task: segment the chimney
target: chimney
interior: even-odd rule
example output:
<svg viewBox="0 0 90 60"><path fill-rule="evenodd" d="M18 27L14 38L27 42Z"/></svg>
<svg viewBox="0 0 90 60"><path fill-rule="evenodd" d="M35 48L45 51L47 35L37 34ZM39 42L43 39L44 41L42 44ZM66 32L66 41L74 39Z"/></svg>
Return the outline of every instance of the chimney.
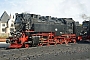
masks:
<svg viewBox="0 0 90 60"><path fill-rule="evenodd" d="M11 18L11 12L10 14L10 20Z"/></svg>

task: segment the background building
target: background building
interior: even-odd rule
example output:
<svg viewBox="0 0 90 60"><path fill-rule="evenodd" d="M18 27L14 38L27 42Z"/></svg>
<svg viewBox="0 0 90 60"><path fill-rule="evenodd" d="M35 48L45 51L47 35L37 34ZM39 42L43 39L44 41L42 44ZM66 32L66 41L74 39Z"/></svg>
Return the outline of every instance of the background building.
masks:
<svg viewBox="0 0 90 60"><path fill-rule="evenodd" d="M15 19L13 15L12 17L10 13L10 16L8 15L6 11L4 11L4 12L0 18L0 37L5 37L9 35L11 31L14 31L15 30L14 23Z"/></svg>

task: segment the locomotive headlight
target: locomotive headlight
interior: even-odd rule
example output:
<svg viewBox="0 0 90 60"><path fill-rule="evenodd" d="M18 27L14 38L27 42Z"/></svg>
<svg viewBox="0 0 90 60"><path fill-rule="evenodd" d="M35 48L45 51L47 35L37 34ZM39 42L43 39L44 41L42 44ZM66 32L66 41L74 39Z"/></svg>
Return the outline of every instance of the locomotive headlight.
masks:
<svg viewBox="0 0 90 60"><path fill-rule="evenodd" d="M55 32L56 31L59 29L55 28Z"/></svg>

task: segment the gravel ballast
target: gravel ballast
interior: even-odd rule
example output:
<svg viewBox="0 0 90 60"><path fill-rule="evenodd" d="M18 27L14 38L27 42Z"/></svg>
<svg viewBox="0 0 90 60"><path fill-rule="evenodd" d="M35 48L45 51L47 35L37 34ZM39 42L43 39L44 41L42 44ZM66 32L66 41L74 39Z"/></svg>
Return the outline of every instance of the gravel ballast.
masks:
<svg viewBox="0 0 90 60"><path fill-rule="evenodd" d="M84 44L79 44L75 43L77 44L71 44L67 45L63 44L62 45L58 45L52 46L54 45L50 46L45 46L33 47L27 48L13 49L4 50L6 49L0 49L0 60L90 60L90 44L89 43L87 44L82 43Z"/></svg>

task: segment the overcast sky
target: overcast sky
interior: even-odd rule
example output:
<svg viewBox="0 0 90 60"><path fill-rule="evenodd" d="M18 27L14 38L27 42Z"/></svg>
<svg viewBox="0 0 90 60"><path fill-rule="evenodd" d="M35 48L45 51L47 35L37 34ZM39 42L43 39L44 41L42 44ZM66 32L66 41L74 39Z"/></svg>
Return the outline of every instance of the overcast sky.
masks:
<svg viewBox="0 0 90 60"><path fill-rule="evenodd" d="M76 21L79 21L81 23L83 20L81 16L83 15L81 14L87 14L85 15L90 16L90 0L0 0L0 17L5 10L9 15L11 13L12 14L26 12L37 14L44 15L44 16L48 15L49 17L49 15L54 17L63 18L72 18Z"/></svg>

